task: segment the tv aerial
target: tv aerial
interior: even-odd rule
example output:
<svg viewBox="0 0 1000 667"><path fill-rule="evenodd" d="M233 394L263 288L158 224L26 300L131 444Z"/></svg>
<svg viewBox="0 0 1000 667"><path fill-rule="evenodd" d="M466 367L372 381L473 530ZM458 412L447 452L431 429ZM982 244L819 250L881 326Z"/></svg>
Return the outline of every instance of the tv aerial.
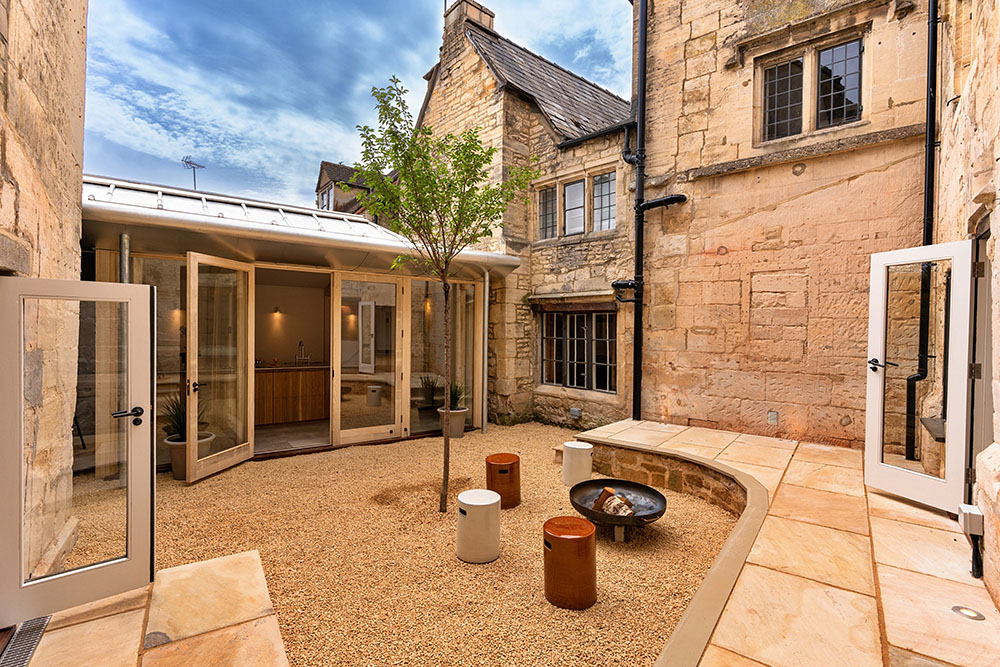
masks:
<svg viewBox="0 0 1000 667"><path fill-rule="evenodd" d="M197 183L196 174L198 169L204 169L204 166L193 161L192 160L190 155L183 157L181 161L185 169L189 169L192 170L193 182L193 189L197 191Z"/></svg>

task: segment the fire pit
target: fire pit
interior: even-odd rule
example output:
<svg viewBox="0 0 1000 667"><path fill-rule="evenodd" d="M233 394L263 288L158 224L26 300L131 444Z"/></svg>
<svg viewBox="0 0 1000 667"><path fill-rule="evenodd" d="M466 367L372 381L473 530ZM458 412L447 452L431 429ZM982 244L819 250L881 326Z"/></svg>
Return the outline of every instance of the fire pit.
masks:
<svg viewBox="0 0 1000 667"><path fill-rule="evenodd" d="M625 526L642 526L655 522L664 514L666 507L666 500L662 493L651 487L640 483L619 479L592 479L578 483L570 489L570 499L573 507L592 522L614 526L614 538L616 542L624 540ZM605 487L615 488L616 495L626 498L632 505L633 515L623 516L610 514L593 509L593 505Z"/></svg>

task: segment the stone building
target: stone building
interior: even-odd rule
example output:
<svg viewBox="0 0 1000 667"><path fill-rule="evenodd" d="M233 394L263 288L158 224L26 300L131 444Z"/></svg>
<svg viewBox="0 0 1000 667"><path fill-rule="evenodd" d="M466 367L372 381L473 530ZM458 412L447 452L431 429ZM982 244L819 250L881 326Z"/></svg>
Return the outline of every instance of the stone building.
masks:
<svg viewBox="0 0 1000 667"><path fill-rule="evenodd" d="M316 188L316 205L318 209L351 213L363 213L361 203L356 199L359 193L368 190L363 183L353 183L354 168L340 163L321 161Z"/></svg>
<svg viewBox="0 0 1000 667"><path fill-rule="evenodd" d="M86 2L40 3L18 0L1 0L0 5L0 157L0 275L68 279L79 279L86 25ZM26 451L24 577L35 578L56 570L76 541L76 525L72 512L72 448L69 444L76 396L77 330L70 326L74 317L56 318L51 304L34 301L25 303L24 327L31 344L24 352L24 363L33 382L24 388L24 438L35 445Z"/></svg>

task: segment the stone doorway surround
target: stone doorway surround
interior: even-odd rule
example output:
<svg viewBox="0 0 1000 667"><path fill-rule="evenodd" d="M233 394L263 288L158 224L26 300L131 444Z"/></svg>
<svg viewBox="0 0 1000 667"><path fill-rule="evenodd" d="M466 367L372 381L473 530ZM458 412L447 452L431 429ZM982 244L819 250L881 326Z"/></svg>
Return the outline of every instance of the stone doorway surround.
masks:
<svg viewBox="0 0 1000 667"><path fill-rule="evenodd" d="M886 495L864 486L862 451L762 436L645 421L624 420L579 434L579 440L634 452L703 459L750 475L767 489L768 509L727 599L716 617L701 616L696 623L685 623L686 613L657 664L667 664L667 651L692 627L715 624L698 664L707 667L727 665L820 665L961 666L994 665L1000 653L1000 614L981 581L970 577L970 546L956 523L945 514ZM986 617L981 622L964 618L951 610L956 605L972 608ZM652 474L639 463L621 476ZM711 571L702 586L710 585Z"/></svg>
<svg viewBox="0 0 1000 667"><path fill-rule="evenodd" d="M52 616L28 667L180 667L190 665L227 665L243 667L287 667L288 663L258 552L249 552L188 564L159 571L151 585L60 612Z"/></svg>

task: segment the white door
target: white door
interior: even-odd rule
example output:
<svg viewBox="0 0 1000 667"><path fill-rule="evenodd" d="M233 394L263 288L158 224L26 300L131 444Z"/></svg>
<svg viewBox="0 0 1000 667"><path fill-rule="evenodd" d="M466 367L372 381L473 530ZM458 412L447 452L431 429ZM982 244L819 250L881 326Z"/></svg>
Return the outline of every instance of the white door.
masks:
<svg viewBox="0 0 1000 667"><path fill-rule="evenodd" d="M867 399L865 465L866 485L956 514L958 505L963 502L969 432L973 241L962 241L872 254L867 373Z"/></svg>
<svg viewBox="0 0 1000 667"><path fill-rule="evenodd" d="M149 286L2 277L0 281L0 381L5 390L0 394L0 609L0 628L143 586L152 580L152 502L154 413L152 399L154 332L150 323L155 289Z"/></svg>
<svg viewBox="0 0 1000 667"><path fill-rule="evenodd" d="M359 306L359 325L358 330L359 362L358 369L360 373L373 374L375 370L375 301L360 301Z"/></svg>

